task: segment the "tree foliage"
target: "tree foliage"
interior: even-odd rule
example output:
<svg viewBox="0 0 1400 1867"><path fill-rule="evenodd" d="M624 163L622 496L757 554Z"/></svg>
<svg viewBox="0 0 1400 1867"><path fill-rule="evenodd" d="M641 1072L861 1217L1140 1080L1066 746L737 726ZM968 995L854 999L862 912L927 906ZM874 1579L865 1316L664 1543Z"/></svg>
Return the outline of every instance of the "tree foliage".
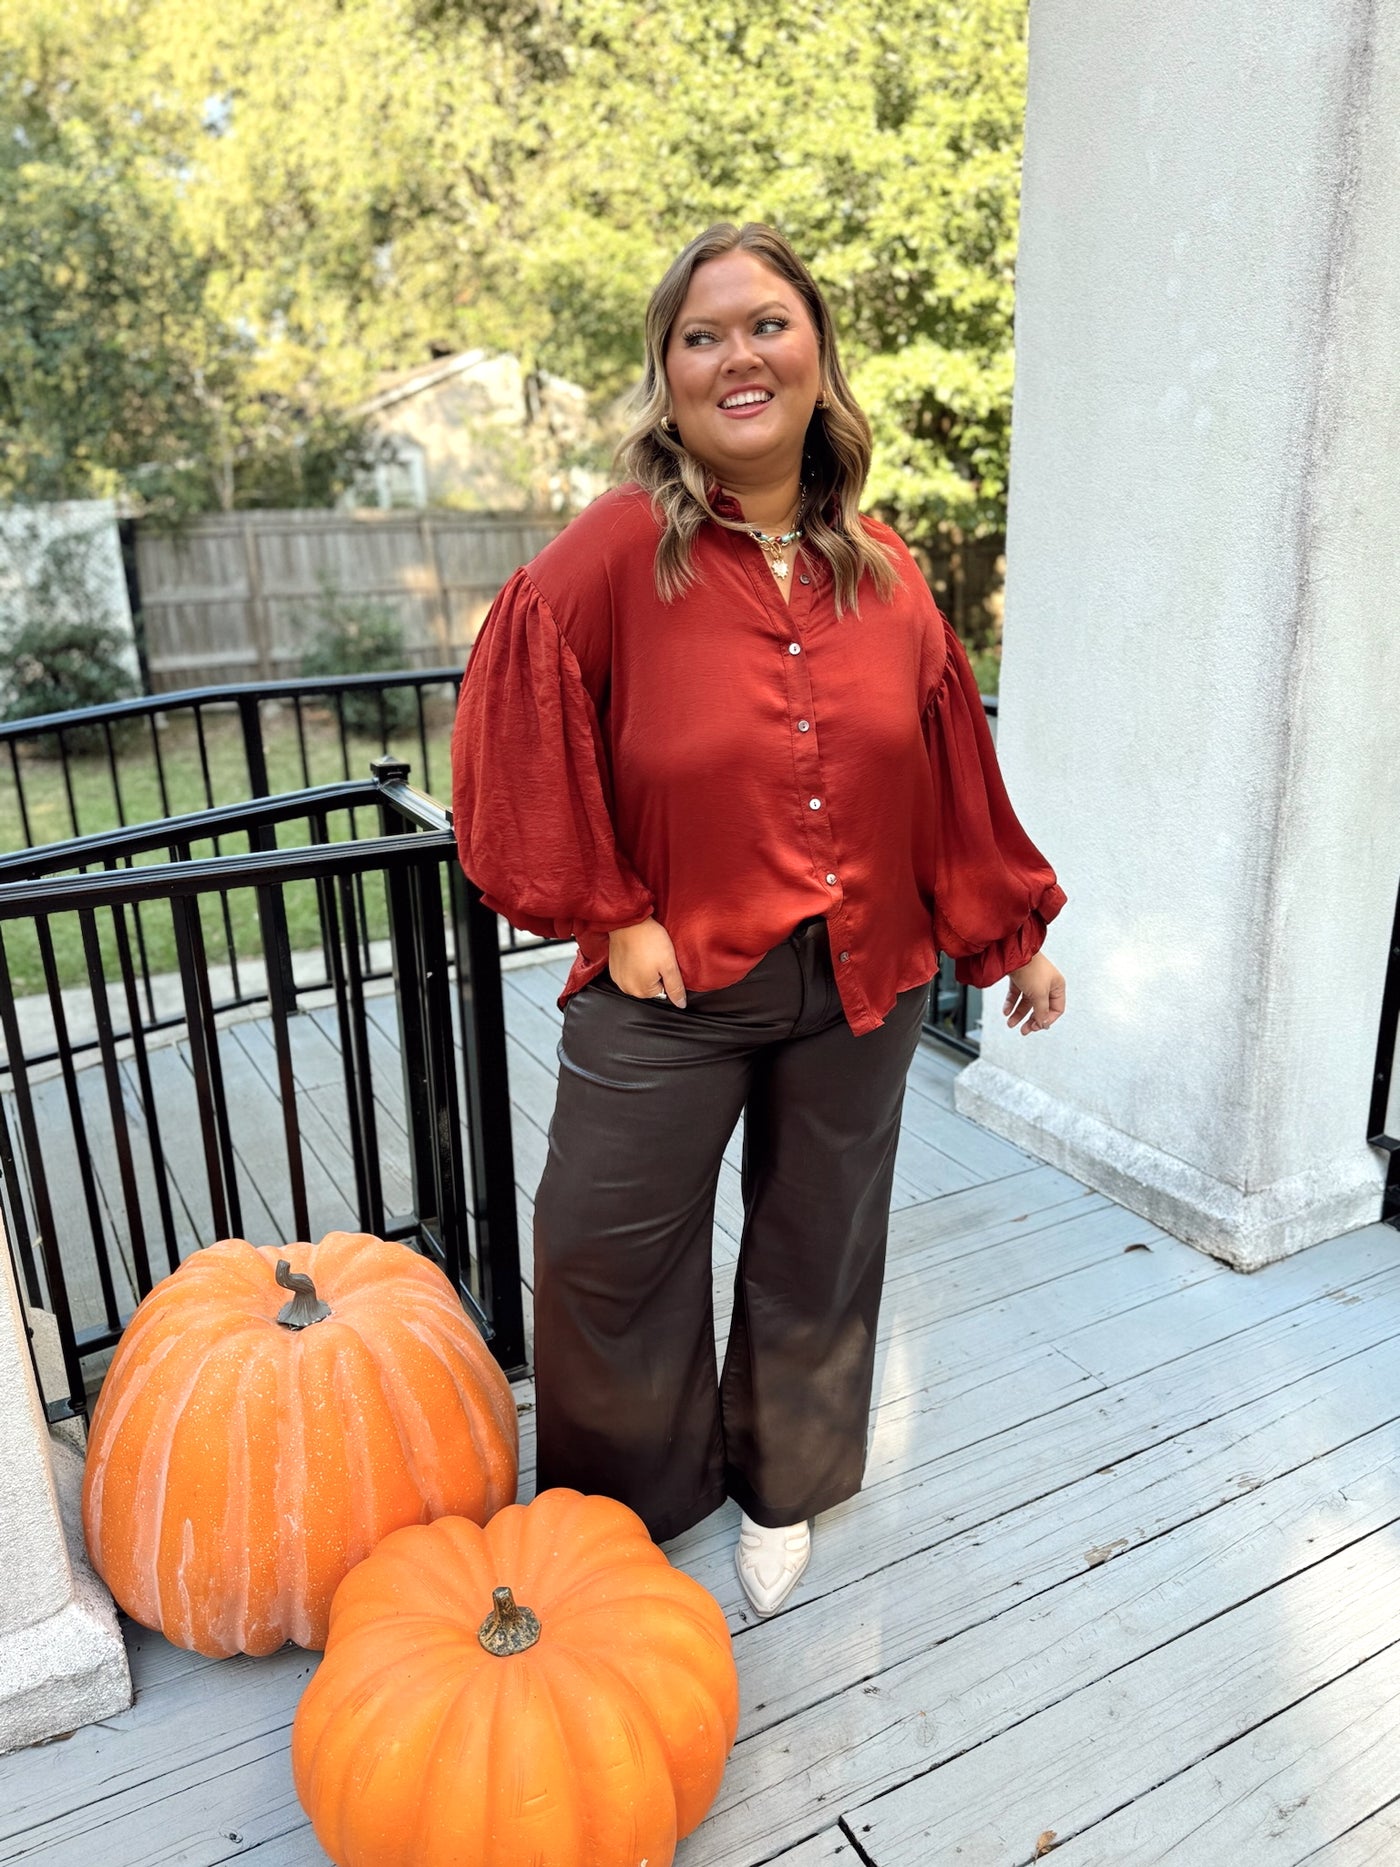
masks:
<svg viewBox="0 0 1400 1867"><path fill-rule="evenodd" d="M323 494L354 435L335 423L381 368L404 367L437 346L495 345L580 382L604 400L635 379L645 297L678 246L714 219L770 219L793 238L830 295L850 372L877 432L870 500L915 538L948 521L972 532L998 528L1003 515L1010 401L1013 293L1027 0L775 0L762 9L674 9L651 0L302 0L72 0L60 19L49 0L16 0L0 32L0 134L23 128L0 181L0 235L13 227L50 258L41 281L0 312L0 393L19 415L10 479L57 467L124 478L198 465L208 504L244 502L298 454L290 436L319 437L325 467L304 488ZM102 386L70 433L57 414L74 369ZM63 311L73 250L100 253Z"/></svg>

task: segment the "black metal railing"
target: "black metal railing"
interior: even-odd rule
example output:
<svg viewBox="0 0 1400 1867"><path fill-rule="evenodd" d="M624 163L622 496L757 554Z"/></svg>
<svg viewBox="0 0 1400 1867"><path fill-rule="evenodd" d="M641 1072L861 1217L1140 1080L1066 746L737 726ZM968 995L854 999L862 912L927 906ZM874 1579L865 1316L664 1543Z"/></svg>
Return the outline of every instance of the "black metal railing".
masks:
<svg viewBox="0 0 1400 1867"><path fill-rule="evenodd" d="M11 842L34 845L327 782L328 776L348 780L364 766L360 743L410 758L426 792L447 788L446 733L462 674L459 667L210 686L0 723L0 755L7 769L18 833ZM36 807L36 787L49 805L46 824ZM133 813L129 805L137 783L147 792Z"/></svg>
<svg viewBox="0 0 1400 1867"><path fill-rule="evenodd" d="M51 1418L84 1409L87 1363L114 1347L136 1301L198 1244L237 1234L277 1242L347 1225L408 1242L442 1264L509 1373L523 1371L524 1342L497 920L461 873L448 812L410 784L407 763L384 757L370 780L323 785L0 858L0 1018L10 1082L0 1106L0 1173L8 1233L27 1303L57 1317L68 1394L47 1397ZM215 999L205 930L218 901L250 905L259 929L259 974L234 1001ZM143 996L136 941L140 913L167 925L176 961L162 1006ZM374 995L364 953L365 902L380 894L392 991ZM18 941L36 950L46 989L21 1000L12 989L11 952ZM287 929L312 913L317 965L300 966ZM371 812L378 836L335 839L334 819ZM63 985L57 957L62 940L82 956L84 986ZM243 848L200 857L195 847L216 840ZM82 1050L97 1051L100 1068L74 1067ZM238 1015L253 1004L268 1011L254 1024Z"/></svg>
<svg viewBox="0 0 1400 1867"><path fill-rule="evenodd" d="M376 754L408 758L426 793L450 790L449 739L462 669L432 669L227 685L151 696L0 724L0 848L19 850L79 839L335 781L352 782ZM220 928L209 928L229 977L218 1010L246 1004L240 978L246 959L258 951L255 927L241 946L225 901L219 903ZM555 944L497 920L498 942L503 951L527 951ZM138 910L133 931L141 989L153 1017L151 967ZM362 914L362 961L371 977L382 976L370 958ZM359 835L359 824L352 808L346 834ZM211 853L222 853L216 831Z"/></svg>
<svg viewBox="0 0 1400 1867"><path fill-rule="evenodd" d="M1391 1098L1398 1082L1397 1071L1400 1067L1400 892L1398 896L1389 942L1367 1128L1367 1141L1385 1154L1386 1174L1383 1186L1381 1219L1400 1229L1400 1120L1390 1124Z"/></svg>

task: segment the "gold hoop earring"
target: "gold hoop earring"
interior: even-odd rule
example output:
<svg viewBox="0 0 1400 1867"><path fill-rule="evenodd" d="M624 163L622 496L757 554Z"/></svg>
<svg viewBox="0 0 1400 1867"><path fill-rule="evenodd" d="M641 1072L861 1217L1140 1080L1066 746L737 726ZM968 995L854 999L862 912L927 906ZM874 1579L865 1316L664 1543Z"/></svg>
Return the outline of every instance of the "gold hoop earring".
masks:
<svg viewBox="0 0 1400 1867"><path fill-rule="evenodd" d="M818 410L825 410L828 406L827 398L821 394L816 400L815 407Z"/></svg>
<svg viewBox="0 0 1400 1867"><path fill-rule="evenodd" d="M663 419L662 425L665 430L671 433L679 433L678 424L673 420L671 416L667 415Z"/></svg>

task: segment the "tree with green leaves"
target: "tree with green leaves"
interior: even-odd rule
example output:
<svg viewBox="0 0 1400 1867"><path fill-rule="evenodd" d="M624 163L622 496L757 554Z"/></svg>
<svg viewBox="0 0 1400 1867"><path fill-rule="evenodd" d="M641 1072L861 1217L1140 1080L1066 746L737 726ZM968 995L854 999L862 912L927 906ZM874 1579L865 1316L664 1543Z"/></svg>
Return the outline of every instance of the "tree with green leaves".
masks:
<svg viewBox="0 0 1400 1867"><path fill-rule="evenodd" d="M218 249L191 229L184 211L189 169L181 154L179 117L162 124L118 60L88 72L79 48L43 6L0 27L0 498L38 500L124 493L147 513L177 519L182 512L257 504L327 504L369 452L361 428L317 382L314 358L293 356L232 306L220 289Z"/></svg>
<svg viewBox="0 0 1400 1867"><path fill-rule="evenodd" d="M208 504L325 493L337 470L288 479L298 436L325 435L324 459L337 460L334 411L351 406L376 375L441 350L484 344L580 382L604 404L636 377L645 296L676 249L713 219L769 219L806 255L833 304L849 369L877 434L869 500L913 540L998 530L1003 522L1010 414L1013 278L1025 72L1026 0L776 0L768 7L679 13L652 0L306 0L293 10L254 0L75 0L58 28L49 0L21 0L0 31L0 63L33 65L46 19L50 62L24 104L56 134L87 123L140 150L119 167L103 239L130 246L132 299L154 308L162 350L137 353L118 293L83 320L105 333L91 366L114 385L93 407L136 407L146 438L133 448L124 413L75 434L75 455L128 480L149 460L200 461ZM32 405L56 408L62 367L52 347L34 365ZM159 432L157 379L166 385L169 433ZM43 212L35 183L16 219ZM10 370L10 329L0 335L0 377ZM45 230L57 267L65 235ZM47 322L35 298L29 327Z"/></svg>

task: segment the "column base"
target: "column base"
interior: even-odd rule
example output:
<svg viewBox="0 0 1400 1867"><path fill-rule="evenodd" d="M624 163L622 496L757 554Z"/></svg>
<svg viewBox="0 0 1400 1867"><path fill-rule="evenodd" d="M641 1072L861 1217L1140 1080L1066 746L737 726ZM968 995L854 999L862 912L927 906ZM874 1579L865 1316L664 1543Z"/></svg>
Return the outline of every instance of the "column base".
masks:
<svg viewBox="0 0 1400 1867"><path fill-rule="evenodd" d="M1311 1245L1380 1220L1385 1165L1361 1142L1359 1153L1248 1192L1204 1173L1178 1158L1146 1144L979 1057L958 1074L952 1096L958 1112L1147 1219L1171 1235L1240 1270L1253 1271Z"/></svg>
<svg viewBox="0 0 1400 1867"><path fill-rule="evenodd" d="M73 1595L65 1606L44 1620L0 1634L0 1755L70 1731L125 1710L133 1700L126 1650L111 1597L88 1565L81 1532L80 1503L83 1462L72 1446L54 1439L52 1459L73 1576Z"/></svg>

